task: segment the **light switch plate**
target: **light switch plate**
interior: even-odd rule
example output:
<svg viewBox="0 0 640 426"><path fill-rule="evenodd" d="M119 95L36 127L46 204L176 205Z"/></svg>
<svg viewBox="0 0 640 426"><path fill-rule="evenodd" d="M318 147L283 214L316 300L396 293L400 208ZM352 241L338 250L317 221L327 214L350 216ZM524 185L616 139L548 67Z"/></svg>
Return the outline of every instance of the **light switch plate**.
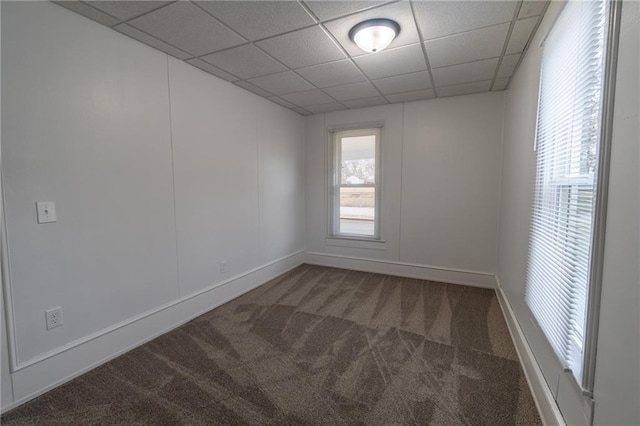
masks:
<svg viewBox="0 0 640 426"><path fill-rule="evenodd" d="M39 224L56 222L55 202L37 202L37 218Z"/></svg>

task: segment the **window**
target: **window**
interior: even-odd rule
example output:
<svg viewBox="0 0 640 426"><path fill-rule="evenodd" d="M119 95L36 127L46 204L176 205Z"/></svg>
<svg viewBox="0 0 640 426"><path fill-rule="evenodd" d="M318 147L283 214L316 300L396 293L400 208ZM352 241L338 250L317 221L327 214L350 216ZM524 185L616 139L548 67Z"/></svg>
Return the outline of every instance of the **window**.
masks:
<svg viewBox="0 0 640 426"><path fill-rule="evenodd" d="M332 150L330 229L330 236L370 239L379 239L380 234L379 229L380 188L379 183L380 170L379 161L380 139L381 132L379 128L338 131L332 133Z"/></svg>
<svg viewBox="0 0 640 426"><path fill-rule="evenodd" d="M594 285L592 275L596 199L601 183L598 178L598 170L602 165L600 160L605 74L609 2L605 0L590 1L569 1L544 42L536 135L537 165L525 299L540 327L563 365L572 372L578 383L582 383L585 349L587 309L590 287Z"/></svg>

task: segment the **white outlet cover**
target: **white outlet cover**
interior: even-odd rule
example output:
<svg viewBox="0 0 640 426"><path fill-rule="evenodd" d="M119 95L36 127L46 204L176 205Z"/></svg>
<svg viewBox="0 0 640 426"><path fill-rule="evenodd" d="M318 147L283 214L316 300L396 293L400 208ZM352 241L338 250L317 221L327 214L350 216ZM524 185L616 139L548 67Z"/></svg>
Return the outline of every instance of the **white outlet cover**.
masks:
<svg viewBox="0 0 640 426"><path fill-rule="evenodd" d="M42 224L43 223L49 223L56 222L55 202L46 201L48 202L36 202L37 209L37 213L38 223Z"/></svg>
<svg viewBox="0 0 640 426"><path fill-rule="evenodd" d="M61 326L63 323L62 307L57 307L45 311L46 324L47 330Z"/></svg>

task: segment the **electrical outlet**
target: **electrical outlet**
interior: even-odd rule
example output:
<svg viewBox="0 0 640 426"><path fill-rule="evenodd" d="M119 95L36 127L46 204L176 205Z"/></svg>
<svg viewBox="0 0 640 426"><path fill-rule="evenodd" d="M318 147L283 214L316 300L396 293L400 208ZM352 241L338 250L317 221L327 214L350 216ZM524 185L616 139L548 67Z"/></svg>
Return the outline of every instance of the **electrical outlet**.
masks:
<svg viewBox="0 0 640 426"><path fill-rule="evenodd" d="M55 202L36 202L37 212L37 219L39 224L47 223L56 222L56 217Z"/></svg>
<svg viewBox="0 0 640 426"><path fill-rule="evenodd" d="M226 273L227 271L227 262L223 260L223 261L220 262L220 272L222 273Z"/></svg>
<svg viewBox="0 0 640 426"><path fill-rule="evenodd" d="M56 307L45 311L46 319L46 326L48 330L54 328L61 326L63 323L63 316L61 307Z"/></svg>

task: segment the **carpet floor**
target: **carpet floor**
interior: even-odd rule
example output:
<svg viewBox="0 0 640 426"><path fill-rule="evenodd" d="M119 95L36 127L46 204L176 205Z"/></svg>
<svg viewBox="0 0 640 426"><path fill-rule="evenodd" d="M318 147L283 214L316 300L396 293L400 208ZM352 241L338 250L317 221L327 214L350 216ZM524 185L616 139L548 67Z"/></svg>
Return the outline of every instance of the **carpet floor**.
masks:
<svg viewBox="0 0 640 426"><path fill-rule="evenodd" d="M537 425L541 423L493 290L316 266L302 265L258 288L183 325L1 416L1 424L101 424L154 425L192 424L265 425L337 425L346 424L387 425L412 424L455 425Z"/></svg>

